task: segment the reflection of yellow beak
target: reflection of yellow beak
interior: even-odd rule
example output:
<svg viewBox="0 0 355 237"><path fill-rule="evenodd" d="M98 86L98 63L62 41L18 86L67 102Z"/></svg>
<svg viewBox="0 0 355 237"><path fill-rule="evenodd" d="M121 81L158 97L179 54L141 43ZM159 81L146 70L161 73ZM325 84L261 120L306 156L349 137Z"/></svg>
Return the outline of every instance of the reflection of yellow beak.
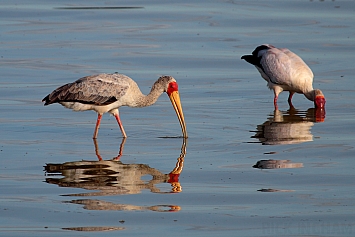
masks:
<svg viewBox="0 0 355 237"><path fill-rule="evenodd" d="M172 91L174 92L170 93L169 97L176 113L180 123L184 139L185 138L189 137L187 135L186 126L183 113L181 104L180 99L179 92L177 91Z"/></svg>

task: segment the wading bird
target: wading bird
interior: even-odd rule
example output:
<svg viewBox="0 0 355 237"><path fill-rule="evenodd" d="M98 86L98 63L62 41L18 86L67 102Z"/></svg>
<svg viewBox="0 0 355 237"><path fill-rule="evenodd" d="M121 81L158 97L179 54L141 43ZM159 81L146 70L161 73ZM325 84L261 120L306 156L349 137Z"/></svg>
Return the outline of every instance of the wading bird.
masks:
<svg viewBox="0 0 355 237"><path fill-rule="evenodd" d="M269 44L265 44L257 47L252 53L252 55L245 55L240 58L255 66L261 75L267 82L267 86L274 91L274 105L277 110L277 103L278 95L283 91L289 91L288 104L293 107L291 100L294 93L304 94L306 98L314 102L315 108L324 108L326 102L322 91L318 89L313 89L312 82L313 84L313 74L311 70L303 60L297 55L285 48L277 48Z"/></svg>
<svg viewBox="0 0 355 237"><path fill-rule="evenodd" d="M145 107L154 104L163 92L167 93L175 110L181 126L183 137L187 138L187 134L186 127L178 90L178 85L175 79L170 76L161 76L153 85L149 94L147 95L142 94L137 84L130 77L116 73L112 74L101 74L89 76L81 78L74 82L62 86L56 89L42 100L47 105L55 103L59 103L67 108L77 111L93 110L97 112L98 116L93 137L96 140L101 120L103 114L108 112L115 116L122 133L123 137L127 137L120 119L118 108L122 106L137 107Z"/></svg>

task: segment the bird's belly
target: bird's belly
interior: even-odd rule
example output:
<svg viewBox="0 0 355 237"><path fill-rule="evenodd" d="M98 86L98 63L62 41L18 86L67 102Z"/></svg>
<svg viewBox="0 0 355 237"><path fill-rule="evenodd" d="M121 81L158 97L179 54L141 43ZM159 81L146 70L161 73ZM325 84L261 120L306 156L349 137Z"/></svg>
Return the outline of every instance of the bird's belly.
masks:
<svg viewBox="0 0 355 237"><path fill-rule="evenodd" d="M303 88L301 88L298 86L291 85L277 84L273 83L270 81L268 81L267 85L270 90L281 89L281 91L288 91L302 94L303 92Z"/></svg>
<svg viewBox="0 0 355 237"><path fill-rule="evenodd" d="M60 102L60 104L69 109L71 109L75 111L81 111L92 110L92 105L88 104L84 104L79 102Z"/></svg>
<svg viewBox="0 0 355 237"><path fill-rule="evenodd" d="M74 111L82 111L93 110L101 114L108 112L114 109L116 109L121 106L115 103L114 103L107 105L102 105L86 104L78 102L59 102L65 107L71 109Z"/></svg>

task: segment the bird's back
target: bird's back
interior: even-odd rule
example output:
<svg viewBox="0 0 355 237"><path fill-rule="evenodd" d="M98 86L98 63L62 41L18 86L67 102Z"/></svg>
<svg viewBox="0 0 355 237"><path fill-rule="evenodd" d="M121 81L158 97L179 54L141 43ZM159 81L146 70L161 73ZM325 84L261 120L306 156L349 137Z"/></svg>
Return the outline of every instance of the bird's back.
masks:
<svg viewBox="0 0 355 237"><path fill-rule="evenodd" d="M240 58L245 60L249 63L255 66L263 78L267 81L267 85L274 93L274 101L275 109L277 109L277 103L278 95L283 91L289 91L288 101L290 106L292 106L291 100L294 93L304 94L305 97L311 101L314 101L315 107L320 108L324 108L325 103L325 99L322 91L318 89L314 90L313 87L313 73L306 63L297 55L285 48L277 48L269 44L265 44L257 47L252 53L252 55L244 55Z"/></svg>
<svg viewBox="0 0 355 237"><path fill-rule="evenodd" d="M313 75L312 71L300 57L289 50L285 48L277 48L271 45L266 44L257 47L252 53L252 55L245 55L241 58L252 64L257 68L263 78L270 84L267 85L271 88L273 84L277 85L282 86L284 90L289 90L293 91L298 92L308 91L312 89Z"/></svg>
<svg viewBox="0 0 355 237"><path fill-rule="evenodd" d="M263 67L271 82L278 85L284 85L291 88L297 92L309 91L312 87L313 78L313 74L311 70L303 60L297 55L287 49L281 48L271 48L265 52L261 60Z"/></svg>
<svg viewBox="0 0 355 237"><path fill-rule="evenodd" d="M115 73L113 74L101 74L89 76L81 78L74 82L66 84L56 89L42 100L47 105L54 103L69 102L79 102L84 104L105 105L110 104L116 101L120 98L125 95L125 94L132 84L136 84L133 80L125 75Z"/></svg>

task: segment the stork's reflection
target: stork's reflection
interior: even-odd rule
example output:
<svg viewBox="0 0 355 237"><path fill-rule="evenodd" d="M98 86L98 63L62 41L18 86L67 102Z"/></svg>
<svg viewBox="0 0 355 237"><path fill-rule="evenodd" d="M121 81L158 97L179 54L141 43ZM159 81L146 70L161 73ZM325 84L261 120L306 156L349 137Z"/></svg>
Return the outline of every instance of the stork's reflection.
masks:
<svg viewBox="0 0 355 237"><path fill-rule="evenodd" d="M264 169L276 169L293 168L301 168L303 167L303 163L295 163L290 160L278 160L270 159L268 160L259 160L253 167L253 168Z"/></svg>
<svg viewBox="0 0 355 237"><path fill-rule="evenodd" d="M60 164L46 164L45 168L46 176L45 182L63 187L69 187L80 188L88 190L94 190L95 192L72 194L68 196L101 196L112 195L135 194L140 193L142 190L147 189L154 193L175 193L183 191L179 181L179 176L183 169L184 160L186 153L187 139L183 139L180 155L172 171L166 174L145 164L125 164L119 160L123 154L123 150L126 139L124 138L121 144L119 154L111 160L103 160L100 154L97 141L94 139L95 150L99 161L79 161L67 162ZM167 191L163 191L155 185L168 182L172 187ZM150 176L149 181L145 176ZM65 176L63 177L55 177L57 176Z"/></svg>
<svg viewBox="0 0 355 237"><path fill-rule="evenodd" d="M260 125L257 125L257 131L250 131L256 134L250 138L257 138L261 144L266 145L273 145L290 144L294 144L306 142L313 141L313 136L311 133L311 128L315 122L324 122L325 116L325 110L323 107L322 109L310 108L306 111L298 110L291 106L290 109L286 111L275 110L273 114L268 117L267 121Z"/></svg>
<svg viewBox="0 0 355 237"><path fill-rule="evenodd" d="M129 211L143 211L148 210L158 212L176 212L181 210L180 206L174 205L162 205L146 206L142 206L126 204L118 204L101 200L93 199L81 199L77 200L72 200L65 203L69 203L83 205L83 208L89 210L102 210Z"/></svg>

